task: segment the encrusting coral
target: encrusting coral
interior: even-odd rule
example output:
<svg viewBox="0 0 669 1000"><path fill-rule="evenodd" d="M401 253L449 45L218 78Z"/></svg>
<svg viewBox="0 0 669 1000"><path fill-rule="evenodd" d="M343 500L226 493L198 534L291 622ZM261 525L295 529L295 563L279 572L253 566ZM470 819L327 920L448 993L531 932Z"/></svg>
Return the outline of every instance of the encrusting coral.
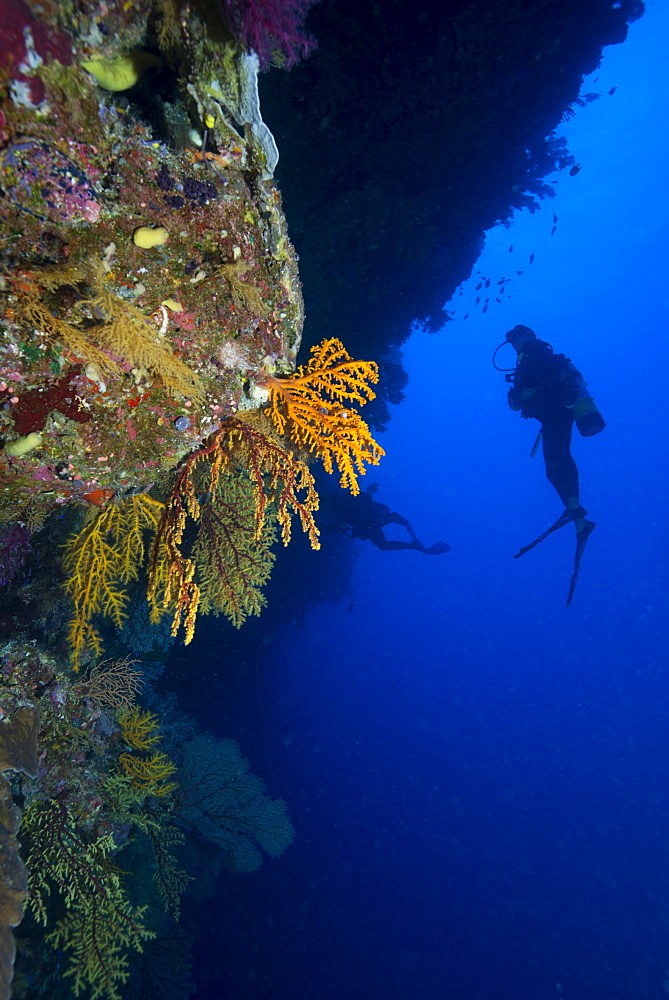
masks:
<svg viewBox="0 0 669 1000"><path fill-rule="evenodd" d="M15 711L8 723L0 725L0 999L9 1000L15 954L15 945L12 929L19 925L23 916L23 905L28 895L28 877L27 870L19 852L20 845L16 837L21 821L21 811L14 802L6 772L22 773L31 776L36 776L38 767L37 752L37 738L40 722L40 711L30 706L22 706Z"/></svg>
<svg viewBox="0 0 669 1000"><path fill-rule="evenodd" d="M23 917L23 908L28 892L28 879L27 870L19 852L20 845L17 838L21 815L20 811L13 801L10 783L4 775L0 775L0 1000L10 1000L11 986L16 948L12 930L20 924Z"/></svg>
<svg viewBox="0 0 669 1000"><path fill-rule="evenodd" d="M0 284L0 523L22 520L103 488L124 493L150 489L159 472L172 468L222 420L257 401L249 394L265 365L292 366L301 339L303 308L296 263L267 153L274 143L258 108L257 64L222 26L215 8L193 8L186 19L172 2L140 0L129 5L113 2L106 16L113 29L102 39L93 13L81 10L74 22L66 5L51 4L34 15L29 5L19 5L12 25L17 52L7 66L0 50L0 244L3 248ZM81 67L132 69L134 55L157 45L165 50L148 56L165 110L163 121L141 119L136 105L122 106L92 76ZM11 78L27 67L28 79L19 81L26 102L15 105ZM28 56L24 39L29 36L38 48ZM132 75L122 73L113 86L123 86ZM240 122L252 123L244 135L237 128Z"/></svg>

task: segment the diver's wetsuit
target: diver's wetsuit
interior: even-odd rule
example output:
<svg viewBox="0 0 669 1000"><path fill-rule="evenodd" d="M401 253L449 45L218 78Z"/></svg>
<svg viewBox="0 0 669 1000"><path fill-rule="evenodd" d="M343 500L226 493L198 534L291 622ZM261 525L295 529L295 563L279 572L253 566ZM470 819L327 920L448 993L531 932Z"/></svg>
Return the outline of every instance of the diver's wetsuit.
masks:
<svg viewBox="0 0 669 1000"><path fill-rule="evenodd" d="M508 394L509 405L515 412L519 410L524 418L536 418L541 422L543 451L547 477L566 507L571 498L579 498L578 470L570 451L571 440L574 417L573 404L578 394L580 375L568 359L561 355L555 355L551 346L545 342L537 339L526 344L525 349L519 356L512 387ZM523 398L523 390L534 390L535 395L528 399Z"/></svg>
<svg viewBox="0 0 669 1000"><path fill-rule="evenodd" d="M398 550L415 547L415 537L408 521L400 515L392 512L388 506L374 500L366 492L362 492L357 497L343 492L338 498L338 517L339 523L349 528L351 537L370 541L380 549L391 550ZM402 525L408 529L412 537L412 542L390 541L385 538L382 528L391 523Z"/></svg>
<svg viewBox="0 0 669 1000"><path fill-rule="evenodd" d="M336 497L331 495L322 505L323 511L329 518L332 526L344 531L352 537L370 541L378 548L385 551L413 550L433 555L445 553L450 550L450 545L439 541L427 549L417 537L409 521L398 513L391 511L389 507L376 501L365 491L355 497L342 490ZM412 541L389 540L384 536L383 528L388 524L395 524L405 527Z"/></svg>

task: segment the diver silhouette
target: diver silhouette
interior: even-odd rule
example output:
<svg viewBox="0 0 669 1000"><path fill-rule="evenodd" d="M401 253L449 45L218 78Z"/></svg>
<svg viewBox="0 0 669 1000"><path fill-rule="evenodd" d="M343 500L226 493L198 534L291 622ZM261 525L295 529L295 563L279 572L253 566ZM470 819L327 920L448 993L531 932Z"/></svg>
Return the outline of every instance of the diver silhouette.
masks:
<svg viewBox="0 0 669 1000"><path fill-rule="evenodd" d="M343 490L335 494L328 494L322 497L321 510L325 517L324 526L345 533L350 537L370 541L378 548L384 551L414 550L430 555L442 554L450 551L450 546L441 540L427 547L418 539L409 521L398 513L391 511L389 507L373 499L378 489L378 484L370 484L367 490L355 496ZM391 540L386 538L382 528L390 524L396 524L405 527L410 536L410 541Z"/></svg>
<svg viewBox="0 0 669 1000"><path fill-rule="evenodd" d="M508 405L524 417L540 420L541 428L531 454L534 455L541 440L547 478L556 491L565 507L563 514L550 528L516 554L517 558L533 548L553 532L571 522L576 526L576 550L573 574L566 604L571 603L580 568L580 561L588 539L596 524L586 518L587 512L580 503L578 468L570 451L573 423L585 437L598 434L606 425L587 389L587 385L569 358L555 353L549 344L537 338L533 330L523 325L517 325L506 334L505 342L511 343L517 354L516 368L505 377L512 385L508 393Z"/></svg>

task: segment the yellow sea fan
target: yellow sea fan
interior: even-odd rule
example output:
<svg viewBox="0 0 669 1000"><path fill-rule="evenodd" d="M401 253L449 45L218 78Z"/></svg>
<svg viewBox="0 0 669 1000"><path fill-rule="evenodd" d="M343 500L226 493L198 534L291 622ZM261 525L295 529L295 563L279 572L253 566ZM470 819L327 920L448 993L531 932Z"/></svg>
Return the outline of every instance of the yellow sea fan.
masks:
<svg viewBox="0 0 669 1000"><path fill-rule="evenodd" d="M385 452L373 438L367 424L350 404L362 405L375 397L372 387L378 380L378 366L373 362L353 360L338 339L327 339L312 350L312 356L306 366L300 367L294 376L285 379L268 375L263 380L270 393L269 415L279 434L288 436L297 445L320 457L328 473L333 473L335 462L340 473L340 483L355 495L360 492L356 476L365 474L365 464L377 465Z"/></svg>
<svg viewBox="0 0 669 1000"><path fill-rule="evenodd" d="M99 614L110 617L120 629L126 616L125 608L128 600L126 585L137 578L144 560L146 531L156 531L162 511L162 504L141 493L116 503L111 503L66 544L63 567L66 574L65 589L74 603L74 613L68 626L68 640L76 661L84 648L88 646L99 656L102 648L101 638L91 623L93 616Z"/></svg>

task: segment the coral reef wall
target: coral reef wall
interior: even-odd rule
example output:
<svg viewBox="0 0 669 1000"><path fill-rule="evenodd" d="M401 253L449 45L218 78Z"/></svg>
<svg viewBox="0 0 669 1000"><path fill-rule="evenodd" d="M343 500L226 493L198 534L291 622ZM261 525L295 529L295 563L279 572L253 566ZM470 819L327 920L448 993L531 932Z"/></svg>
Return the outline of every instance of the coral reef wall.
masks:
<svg viewBox="0 0 669 1000"><path fill-rule="evenodd" d="M0 350L0 483L4 520L22 518L38 525L53 505L83 495L97 504L111 496L148 488L160 470L171 467L228 416L267 398L253 386L257 374L293 368L302 330L302 300L293 249L287 237L280 196L272 180L277 148L259 113L256 56L240 49L211 4L200 8L167 3L23 5L12 0L2 12L9 24L0 52L0 224L2 327Z"/></svg>

